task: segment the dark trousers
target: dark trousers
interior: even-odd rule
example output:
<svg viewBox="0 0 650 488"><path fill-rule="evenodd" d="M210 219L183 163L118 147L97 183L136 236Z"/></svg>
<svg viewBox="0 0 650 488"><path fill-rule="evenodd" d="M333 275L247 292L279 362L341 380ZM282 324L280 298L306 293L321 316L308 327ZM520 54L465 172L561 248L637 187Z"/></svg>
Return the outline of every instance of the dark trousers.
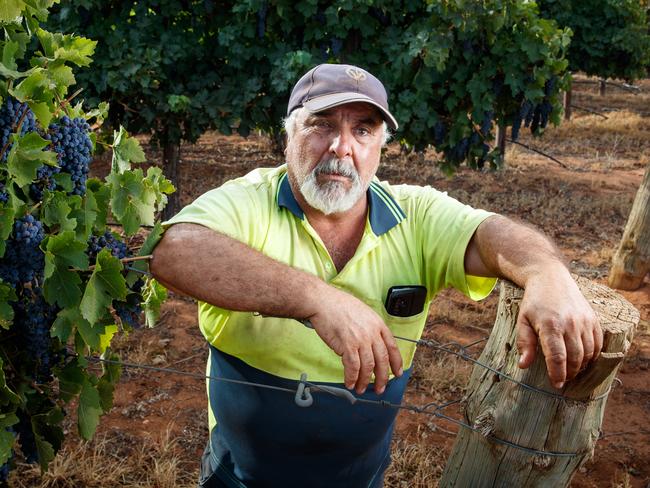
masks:
<svg viewBox="0 0 650 488"><path fill-rule="evenodd" d="M210 458L211 458L210 442L208 439L201 461L201 466L199 478L198 488L232 488L231 486L223 482L214 471ZM384 484L383 482L384 474L382 473L380 477L376 480L373 483L369 488L382 488ZM348 488L366 488L364 487L345 487Z"/></svg>

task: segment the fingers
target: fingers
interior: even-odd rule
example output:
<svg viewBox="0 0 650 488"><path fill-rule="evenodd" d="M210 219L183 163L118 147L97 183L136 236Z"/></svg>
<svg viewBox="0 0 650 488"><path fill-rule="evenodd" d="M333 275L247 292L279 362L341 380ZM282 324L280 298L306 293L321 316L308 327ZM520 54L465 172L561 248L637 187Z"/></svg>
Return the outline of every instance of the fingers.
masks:
<svg viewBox="0 0 650 488"><path fill-rule="evenodd" d="M358 350L354 349L347 349L342 356L342 361L344 368L344 381L346 388L351 389L356 385L359 375L361 362L359 356Z"/></svg>
<svg viewBox="0 0 650 488"><path fill-rule="evenodd" d="M388 356L391 369L394 375L398 377L402 376L403 372L403 365L402 356L400 351L397 345L396 340L390 330L386 327L382 332L382 336L387 348Z"/></svg>
<svg viewBox="0 0 650 488"><path fill-rule="evenodd" d="M375 359L372 347L365 346L360 350L359 355L361 363L359 374L355 387L357 393L362 394L364 393L370 381L372 373L375 368Z"/></svg>
<svg viewBox="0 0 650 488"><path fill-rule="evenodd" d="M350 348L346 349L342 356L342 360L344 368L344 384L349 389L354 388L358 394L363 394L371 380L373 372L375 376L374 390L378 394L382 394L388 382L390 370L396 377L403 374L401 354L395 340L387 327L378 340L374 341L370 347L365 345L367 341L358 349Z"/></svg>
<svg viewBox="0 0 650 488"><path fill-rule="evenodd" d="M533 328L524 320L520 320L517 324L517 349L520 355L518 363L518 367L522 369L528 368L533 362L535 358L537 345L538 343L537 336Z"/></svg>
<svg viewBox="0 0 650 488"><path fill-rule="evenodd" d="M587 350L589 355L593 357L593 346L589 349L583 345L583 341L584 337L579 328L572 326L564 336L564 343L566 351L566 380L572 380L578 373L582 367L585 354L585 350Z"/></svg>
<svg viewBox="0 0 650 488"><path fill-rule="evenodd" d="M581 335L581 339L583 348L583 359L581 364L579 368L579 371L586 369L589 363L593 360L596 355L595 340L595 335L593 329L584 329Z"/></svg>
<svg viewBox="0 0 650 488"><path fill-rule="evenodd" d="M539 337L544 355L549 377L554 387L559 389L563 387L566 380L567 372L567 350L564 337L560 327L554 321L543 325L540 329L540 333Z"/></svg>

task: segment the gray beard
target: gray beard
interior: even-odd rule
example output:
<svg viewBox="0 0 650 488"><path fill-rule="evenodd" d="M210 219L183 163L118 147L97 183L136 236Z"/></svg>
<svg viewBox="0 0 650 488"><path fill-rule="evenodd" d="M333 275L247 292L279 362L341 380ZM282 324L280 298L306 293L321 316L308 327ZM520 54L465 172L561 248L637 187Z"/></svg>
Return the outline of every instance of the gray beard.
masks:
<svg viewBox="0 0 650 488"><path fill-rule="evenodd" d="M320 163L311 171L300 185L300 192L310 206L326 215L345 212L351 209L360 199L366 191L355 168L349 164L342 163L336 157ZM330 181L323 184L318 184L317 177L322 174L337 174L351 179L351 187L347 190L343 182L335 181Z"/></svg>

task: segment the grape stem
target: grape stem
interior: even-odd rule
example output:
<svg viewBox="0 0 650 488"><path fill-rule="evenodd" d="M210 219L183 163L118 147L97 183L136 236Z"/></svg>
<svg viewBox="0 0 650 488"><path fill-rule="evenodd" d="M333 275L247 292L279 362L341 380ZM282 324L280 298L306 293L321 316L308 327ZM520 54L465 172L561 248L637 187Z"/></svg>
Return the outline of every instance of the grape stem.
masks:
<svg viewBox="0 0 650 488"><path fill-rule="evenodd" d="M153 255L146 255L144 256L137 256L125 258L120 259L120 262L125 263L133 262L138 261L148 260L152 259ZM96 265L90 265L87 270L85 270L77 268L73 268L70 270L75 271L92 271L95 269Z"/></svg>
<svg viewBox="0 0 650 488"><path fill-rule="evenodd" d="M60 111L64 109L65 109L66 105L68 105L70 101L80 94L83 90L83 88L80 88L67 98L63 101L59 101L59 105L52 116L57 117Z"/></svg>

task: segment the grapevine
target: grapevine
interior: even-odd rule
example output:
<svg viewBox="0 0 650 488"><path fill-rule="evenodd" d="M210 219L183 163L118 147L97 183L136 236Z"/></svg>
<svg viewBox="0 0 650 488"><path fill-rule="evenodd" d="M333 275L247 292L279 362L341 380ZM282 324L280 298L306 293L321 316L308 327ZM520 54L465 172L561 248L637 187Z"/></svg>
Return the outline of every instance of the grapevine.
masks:
<svg viewBox="0 0 650 488"><path fill-rule="evenodd" d="M96 137L88 121L99 127L109 107L105 104L87 111L82 100L73 106L68 91L73 84L72 65L83 68L89 64L96 42L81 37L57 34L38 29L38 42L29 41L39 21L45 19L50 0L37 3L17 2L16 7L0 10L0 22L5 28L0 41L4 54L0 83L0 355L0 487L10 480L17 462L38 463L46 470L64 438L62 422L72 400L76 400L79 435L88 440L93 435L101 415L111 407L113 390L120 373L114 366L104 368L100 374L87 369L86 355L101 353L111 358L110 339L115 331L129 331L143 322L145 314L150 326L164 294L153 280L142 278L147 263L128 246L143 225L151 226L173 188L156 167L145 172L133 165L144 161L144 152L122 127L111 140L102 143L113 150L112 170L104 181L92 176L92 161ZM141 255L147 256L162 231L158 224L139 247ZM112 229L107 226L109 219L118 225ZM128 267L121 260L130 260Z"/></svg>

